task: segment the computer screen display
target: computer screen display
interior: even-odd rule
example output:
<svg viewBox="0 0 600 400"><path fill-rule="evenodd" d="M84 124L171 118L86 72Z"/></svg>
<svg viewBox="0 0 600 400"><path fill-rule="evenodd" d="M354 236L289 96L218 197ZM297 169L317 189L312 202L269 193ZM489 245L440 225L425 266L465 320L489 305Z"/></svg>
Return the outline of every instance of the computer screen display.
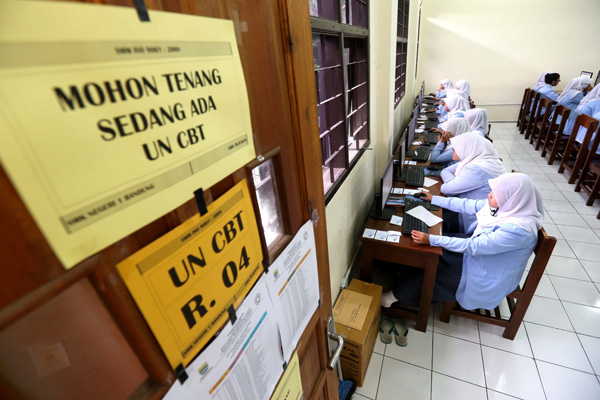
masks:
<svg viewBox="0 0 600 400"><path fill-rule="evenodd" d="M579 76L583 77L585 76L591 79L593 76L593 72L583 71L581 71L581 75Z"/></svg>
<svg viewBox="0 0 600 400"><path fill-rule="evenodd" d="M594 85L594 86L598 86L596 85L600 84L600 71L599 71L596 78Z"/></svg>
<svg viewBox="0 0 600 400"><path fill-rule="evenodd" d="M417 123L417 118L413 118L410 122L408 126L407 136L406 145L408 147L410 147L414 141L415 135L415 131Z"/></svg>
<svg viewBox="0 0 600 400"><path fill-rule="evenodd" d="M388 199L393 186L393 164L394 158L392 157L389 162L382 178L381 179L381 188L380 186L381 199L380 210L384 209Z"/></svg>

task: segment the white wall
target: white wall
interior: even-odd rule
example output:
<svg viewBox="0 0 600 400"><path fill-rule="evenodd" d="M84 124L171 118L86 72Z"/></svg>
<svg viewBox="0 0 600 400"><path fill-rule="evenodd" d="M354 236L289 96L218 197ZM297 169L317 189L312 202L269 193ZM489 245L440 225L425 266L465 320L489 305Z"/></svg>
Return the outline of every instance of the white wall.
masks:
<svg viewBox="0 0 600 400"><path fill-rule="evenodd" d="M427 92L434 91L441 79L448 78L454 81L464 78L470 81L472 88L471 96L479 107L488 109L491 120L516 120L524 89L533 86L542 71L553 70L561 74L561 81L556 90L562 89L583 70L594 72L594 80L600 68L600 53L598 45L600 34L600 0L524 0L480 1L468 0L424 0L421 23L421 42L419 60L418 81L425 80ZM511 105L494 105L507 103Z"/></svg>
<svg viewBox="0 0 600 400"><path fill-rule="evenodd" d="M410 113L414 96L414 75L415 49L418 1L411 1L409 28L409 38L407 88L405 97L395 109L393 100L396 41L397 1L370 1L370 68L370 102L369 106L370 116L369 125L372 150L366 151L327 206L326 213L332 298L335 299L339 293L341 279L351 265L352 260L358 249L359 238L362 234L380 177L392 154L392 146L400 130L404 126Z"/></svg>

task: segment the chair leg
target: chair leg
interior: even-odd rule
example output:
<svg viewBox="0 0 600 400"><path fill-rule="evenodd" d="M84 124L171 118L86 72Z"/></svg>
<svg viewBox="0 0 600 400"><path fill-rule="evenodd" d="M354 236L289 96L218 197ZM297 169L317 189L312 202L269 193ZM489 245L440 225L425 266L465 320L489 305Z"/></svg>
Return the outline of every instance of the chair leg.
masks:
<svg viewBox="0 0 600 400"><path fill-rule="evenodd" d="M548 134L548 130L547 129L542 133L542 130L538 135L536 143L535 150L538 151L545 140L545 139ZM545 157L545 154L544 155Z"/></svg>
<svg viewBox="0 0 600 400"><path fill-rule="evenodd" d="M456 303L454 302L444 302L443 308L441 313L440 320L442 322L449 323L452 309L453 309Z"/></svg>
<svg viewBox="0 0 600 400"><path fill-rule="evenodd" d="M582 146L578 153L574 166L568 181L569 184L573 184L579 176L580 172L587 157L587 149Z"/></svg>
<svg viewBox="0 0 600 400"><path fill-rule="evenodd" d="M596 180L591 190L589 199L586 203L586 205L591 206L593 205L595 200L600 192L600 175L599 175ZM600 212L599 215L600 217Z"/></svg>
<svg viewBox="0 0 600 400"><path fill-rule="evenodd" d="M564 150L564 153L562 158L558 169L558 173L563 173L568 162L571 156L571 152L574 146L575 136L576 135L570 135Z"/></svg>

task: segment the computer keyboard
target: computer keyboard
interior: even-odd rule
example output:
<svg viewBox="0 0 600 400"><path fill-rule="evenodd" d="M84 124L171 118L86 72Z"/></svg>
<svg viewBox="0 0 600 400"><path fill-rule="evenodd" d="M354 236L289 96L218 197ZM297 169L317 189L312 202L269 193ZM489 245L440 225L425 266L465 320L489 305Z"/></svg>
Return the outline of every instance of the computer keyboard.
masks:
<svg viewBox="0 0 600 400"><path fill-rule="evenodd" d="M412 157L413 160L418 161L427 161L431 152L431 148L428 146L420 146L415 150L415 154Z"/></svg>
<svg viewBox="0 0 600 400"><path fill-rule="evenodd" d="M403 235L410 235L413 230L416 230L421 232L428 233L428 226L422 221L412 216L407 214L406 212L413 208L417 207L423 203L420 201L411 199L407 197L405 201L405 213L403 221Z"/></svg>
<svg viewBox="0 0 600 400"><path fill-rule="evenodd" d="M409 166L407 169L406 184L407 186L422 187L424 182L424 172L423 167L413 166Z"/></svg>
<svg viewBox="0 0 600 400"><path fill-rule="evenodd" d="M424 141L427 143L433 144L437 144L439 137L437 133L433 132L428 132L425 136Z"/></svg>

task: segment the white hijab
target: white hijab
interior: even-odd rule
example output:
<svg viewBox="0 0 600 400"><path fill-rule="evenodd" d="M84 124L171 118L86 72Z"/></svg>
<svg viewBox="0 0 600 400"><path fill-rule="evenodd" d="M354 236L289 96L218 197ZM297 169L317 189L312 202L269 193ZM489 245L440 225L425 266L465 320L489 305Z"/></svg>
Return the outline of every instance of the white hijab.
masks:
<svg viewBox="0 0 600 400"><path fill-rule="evenodd" d="M468 132L450 139L454 150L460 159L454 174L457 177L468 164L476 165L483 170L489 175L495 178L507 172L491 142L474 132Z"/></svg>
<svg viewBox="0 0 600 400"><path fill-rule="evenodd" d="M545 79L545 77L547 74L554 73L554 71L547 71L543 73L542 74L538 79L535 86L532 89L537 91L546 84Z"/></svg>
<svg viewBox="0 0 600 400"><path fill-rule="evenodd" d="M457 95L462 97L466 100L468 101L468 95L464 92L458 89L450 89L446 91L446 96L455 96Z"/></svg>
<svg viewBox="0 0 600 400"><path fill-rule="evenodd" d="M469 82L465 79L462 79L456 82L456 88L467 95L467 99L470 96L471 92L471 86Z"/></svg>
<svg viewBox="0 0 600 400"><path fill-rule="evenodd" d="M481 132L485 135L489 132L489 118L487 109L478 108L474 108L466 111L464 116L470 125L472 130L477 130Z"/></svg>
<svg viewBox="0 0 600 400"><path fill-rule="evenodd" d="M559 103L564 100L570 100L592 83L591 78L587 77L580 77L573 78L566 87L556 101Z"/></svg>
<svg viewBox="0 0 600 400"><path fill-rule="evenodd" d="M488 181L499 207L494 217L492 215L491 210L488 204L477 212L477 216L478 224L473 234L476 235L484 228L506 223L514 224L526 230L536 234L543 224L543 203L541 195L531 180L526 174L518 173L508 173Z"/></svg>
<svg viewBox="0 0 600 400"><path fill-rule="evenodd" d="M594 101L600 99L600 85L598 85L591 90L581 101L577 109L579 111L588 103L592 101Z"/></svg>
<svg viewBox="0 0 600 400"><path fill-rule="evenodd" d="M457 112L464 112L470 109L470 105L466 99L462 96L458 95L450 95L446 97L444 102L448 107L448 119L452 118Z"/></svg>
<svg viewBox="0 0 600 400"><path fill-rule="evenodd" d="M443 88L440 93L441 94L446 93L447 90L451 89L455 89L455 87L452 81L448 79L442 79L440 82L440 83L443 87Z"/></svg>
<svg viewBox="0 0 600 400"><path fill-rule="evenodd" d="M441 129L451 133L453 137L455 137L464 133L471 131L471 126L465 118L454 118L445 122L441 125Z"/></svg>

